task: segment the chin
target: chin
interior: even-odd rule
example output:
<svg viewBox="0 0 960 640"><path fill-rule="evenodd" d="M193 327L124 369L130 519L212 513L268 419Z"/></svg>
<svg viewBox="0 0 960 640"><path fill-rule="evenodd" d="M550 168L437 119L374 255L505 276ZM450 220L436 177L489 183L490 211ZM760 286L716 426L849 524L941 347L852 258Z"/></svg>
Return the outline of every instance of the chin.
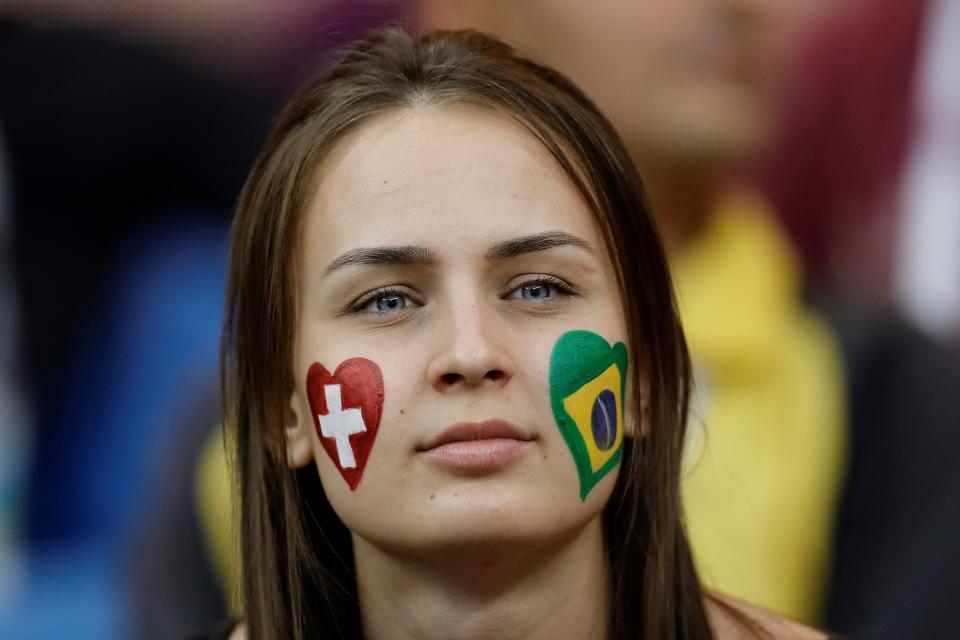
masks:
<svg viewBox="0 0 960 640"><path fill-rule="evenodd" d="M557 518L555 514L536 514L536 518L519 514L503 514L496 520L466 516L459 518L445 518L437 522L435 527L422 533L413 551L435 556L440 555L465 558L502 557L533 550L542 549L552 541L563 540L574 536L590 522L592 516L580 518Z"/></svg>
<svg viewBox="0 0 960 640"><path fill-rule="evenodd" d="M470 480L436 488L427 497L414 499L406 510L397 502L395 508L404 511L385 521L380 518L365 517L351 526L352 530L372 543L407 554L418 555L450 552L476 554L508 547L517 550L568 535L586 525L598 512L591 510L574 495L572 500L560 500L550 494L518 491L516 486L505 487L489 482ZM365 516L376 515L369 511Z"/></svg>

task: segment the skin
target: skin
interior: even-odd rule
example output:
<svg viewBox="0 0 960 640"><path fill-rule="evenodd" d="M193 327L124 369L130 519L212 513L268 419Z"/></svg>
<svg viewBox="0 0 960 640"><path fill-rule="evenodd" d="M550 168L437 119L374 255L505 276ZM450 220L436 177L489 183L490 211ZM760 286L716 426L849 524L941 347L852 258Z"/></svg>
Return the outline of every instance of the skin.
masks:
<svg viewBox="0 0 960 640"><path fill-rule="evenodd" d="M700 231L727 174L753 159L770 136L785 64L785 45L799 20L800 4L773 0L538 0L519 2L506 0L421 0L418 4L419 21L424 29L471 27L496 34L519 48L521 52L562 71L592 98L615 126L643 176L666 247L677 254Z"/></svg>
<svg viewBox="0 0 960 640"><path fill-rule="evenodd" d="M612 343L627 339L612 263L593 217L558 164L528 132L502 116L464 106L424 106L390 113L364 125L339 144L316 171L313 196L305 210L298 261L299 319L293 368L297 387L291 395L287 434L290 466L315 465L330 503L352 533L365 634L371 638L603 638L607 624L607 575L600 516L618 476L615 468L581 502L576 468L552 415L549 397L550 350L563 333L577 329L593 331ZM385 391L382 423L361 482L352 492L320 445L303 384L310 364L320 362L331 370L348 357L368 357L381 367ZM522 456L496 469L481 472L452 469L424 456L417 449L453 422L508 419L533 439ZM329 271L329 264L354 249L386 246L422 247L430 264L349 265ZM486 254L499 243L541 234L566 234L582 247L568 244L506 258L491 258ZM544 276L562 281L563 286L537 284ZM384 297L363 297L384 287L393 289Z"/></svg>

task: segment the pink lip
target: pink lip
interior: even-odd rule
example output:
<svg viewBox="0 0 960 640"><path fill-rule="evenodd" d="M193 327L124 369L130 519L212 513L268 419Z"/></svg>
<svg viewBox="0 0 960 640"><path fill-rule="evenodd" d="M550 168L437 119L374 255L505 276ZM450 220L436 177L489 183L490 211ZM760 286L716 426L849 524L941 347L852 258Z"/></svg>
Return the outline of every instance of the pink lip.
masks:
<svg viewBox="0 0 960 640"><path fill-rule="evenodd" d="M532 444L534 437L526 434L512 424L502 420L488 420L483 422L471 423L464 422L454 424L448 427L422 447L417 450L428 457L446 465L467 470L486 470L495 468L521 456Z"/></svg>

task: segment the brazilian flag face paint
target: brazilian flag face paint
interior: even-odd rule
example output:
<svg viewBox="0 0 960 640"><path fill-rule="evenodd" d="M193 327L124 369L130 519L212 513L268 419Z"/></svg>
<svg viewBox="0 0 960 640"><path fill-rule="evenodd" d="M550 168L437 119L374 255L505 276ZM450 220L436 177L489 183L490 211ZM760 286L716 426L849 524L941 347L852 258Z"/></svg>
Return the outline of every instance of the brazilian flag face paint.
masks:
<svg viewBox="0 0 960 640"><path fill-rule="evenodd" d="M556 421L576 464L580 482L580 496L583 501L596 483L620 462L622 450L623 430L623 408L628 360L626 346L621 341L612 346L602 337L589 331L572 331L562 335L553 348L550 366L550 385L551 405Z"/></svg>

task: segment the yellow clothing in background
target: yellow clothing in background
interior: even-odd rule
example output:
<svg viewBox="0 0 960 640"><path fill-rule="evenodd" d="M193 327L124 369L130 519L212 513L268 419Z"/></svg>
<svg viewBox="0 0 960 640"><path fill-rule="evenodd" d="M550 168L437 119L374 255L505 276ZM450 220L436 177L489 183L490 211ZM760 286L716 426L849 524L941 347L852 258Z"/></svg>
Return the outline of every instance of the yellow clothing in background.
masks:
<svg viewBox="0 0 960 640"><path fill-rule="evenodd" d="M224 437L222 428L216 428L207 439L197 472L195 497L197 510L212 566L223 588L224 597L231 614L238 616L241 612L239 547L233 499L230 483L231 475L228 468Z"/></svg>
<svg viewBox="0 0 960 640"><path fill-rule="evenodd" d="M802 302L800 274L791 248L760 200L740 193L722 203L698 238L672 266L679 307L694 363L696 383L684 461L683 498L691 544L702 579L707 586L809 623L818 621L828 569L833 518L842 479L847 427L841 354L828 326Z"/></svg>

